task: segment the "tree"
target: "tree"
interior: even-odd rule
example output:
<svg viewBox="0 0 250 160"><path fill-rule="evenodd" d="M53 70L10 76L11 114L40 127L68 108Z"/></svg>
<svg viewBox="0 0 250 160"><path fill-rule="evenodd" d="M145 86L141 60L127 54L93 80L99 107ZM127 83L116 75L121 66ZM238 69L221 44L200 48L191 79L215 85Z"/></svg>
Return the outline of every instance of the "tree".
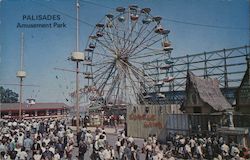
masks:
<svg viewBox="0 0 250 160"><path fill-rule="evenodd" d="M0 87L0 102L3 103L14 103L18 102L18 97L19 95L11 90L7 88L8 89L4 89L1 85Z"/></svg>

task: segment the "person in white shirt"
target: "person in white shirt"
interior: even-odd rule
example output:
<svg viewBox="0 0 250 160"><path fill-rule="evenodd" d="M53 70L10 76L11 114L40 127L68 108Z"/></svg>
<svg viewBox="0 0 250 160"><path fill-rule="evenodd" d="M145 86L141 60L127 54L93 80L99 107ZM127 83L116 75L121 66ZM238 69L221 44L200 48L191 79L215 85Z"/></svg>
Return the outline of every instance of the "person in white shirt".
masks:
<svg viewBox="0 0 250 160"><path fill-rule="evenodd" d="M51 151L54 155L55 153L55 148L50 142L48 146L49 146L49 151Z"/></svg>
<svg viewBox="0 0 250 160"><path fill-rule="evenodd" d="M162 160L163 158L163 150L160 150L157 154L157 160Z"/></svg>
<svg viewBox="0 0 250 160"><path fill-rule="evenodd" d="M125 147L126 147L126 144L125 143L121 143L120 149L119 152L119 159L121 159L123 155Z"/></svg>
<svg viewBox="0 0 250 160"><path fill-rule="evenodd" d="M41 160L42 155L41 154L39 150L37 150L34 154L33 156L34 160Z"/></svg>
<svg viewBox="0 0 250 160"><path fill-rule="evenodd" d="M147 144L145 148L146 153L147 152L151 152L153 149L151 144L149 143L151 142L147 142Z"/></svg>
<svg viewBox="0 0 250 160"><path fill-rule="evenodd" d="M17 154L18 160L26 160L28 156L29 155L25 152L25 148L23 147L22 146L21 152Z"/></svg>
<svg viewBox="0 0 250 160"><path fill-rule="evenodd" d="M192 154L191 147L189 144L190 143L186 143L184 147L185 158L186 156L189 160L190 159L192 158Z"/></svg>
<svg viewBox="0 0 250 160"><path fill-rule="evenodd" d="M101 133L99 131L97 134L96 132L95 139L96 141L99 140Z"/></svg>
<svg viewBox="0 0 250 160"><path fill-rule="evenodd" d="M165 153L164 156L163 160L175 160L175 159L172 155L171 151L169 151Z"/></svg>
<svg viewBox="0 0 250 160"><path fill-rule="evenodd" d="M121 144L121 143L119 136L116 142L115 141L116 150L118 154L118 158L119 157Z"/></svg>
<svg viewBox="0 0 250 160"><path fill-rule="evenodd" d="M104 148L102 147L100 147L98 153L100 160L104 160Z"/></svg>
<svg viewBox="0 0 250 160"><path fill-rule="evenodd" d="M56 150L56 153L54 155L53 160L60 160L60 156L58 152Z"/></svg>
<svg viewBox="0 0 250 160"><path fill-rule="evenodd" d="M115 149L114 151L113 146L109 146L108 152L109 151L111 155L111 158L112 160L115 159Z"/></svg>
<svg viewBox="0 0 250 160"><path fill-rule="evenodd" d="M37 121L33 122L33 132L37 132L39 128L39 126L37 122L35 122Z"/></svg>
<svg viewBox="0 0 250 160"><path fill-rule="evenodd" d="M131 136L129 136L127 140L129 142L132 144L134 142L134 138Z"/></svg>
<svg viewBox="0 0 250 160"><path fill-rule="evenodd" d="M126 138L125 134L126 133L122 131L121 134L121 138L124 139Z"/></svg>
<svg viewBox="0 0 250 160"><path fill-rule="evenodd" d="M18 142L20 146L23 146L24 136L24 135L21 131L18 136Z"/></svg>
<svg viewBox="0 0 250 160"><path fill-rule="evenodd" d="M104 149L106 142L103 135L101 135L98 141L98 147L103 147Z"/></svg>
<svg viewBox="0 0 250 160"><path fill-rule="evenodd" d="M151 134L150 134L147 140L147 143L148 141L151 145L153 143L153 139Z"/></svg>
<svg viewBox="0 0 250 160"><path fill-rule="evenodd" d="M42 142L41 149L41 150L43 154L46 150L46 143L44 142Z"/></svg>
<svg viewBox="0 0 250 160"><path fill-rule="evenodd" d="M49 125L49 129L52 130L53 130L55 126L54 127L54 122L51 122Z"/></svg>
<svg viewBox="0 0 250 160"><path fill-rule="evenodd" d="M91 143L92 145L93 139L93 135L92 135L90 130L89 129L85 135L85 142L86 140L88 147Z"/></svg>
<svg viewBox="0 0 250 160"><path fill-rule="evenodd" d="M197 153L198 159L203 159L203 153L202 148L202 144L198 144L197 147Z"/></svg>
<svg viewBox="0 0 250 160"><path fill-rule="evenodd" d="M228 156L229 154L229 146L224 143L221 145L222 158L223 157L224 158Z"/></svg>
<svg viewBox="0 0 250 160"><path fill-rule="evenodd" d="M157 140L157 136L154 134L152 138L152 143L156 144Z"/></svg>
<svg viewBox="0 0 250 160"><path fill-rule="evenodd" d="M17 142L16 147L14 150L18 153L16 154L21 153L21 148L20 143L19 145Z"/></svg>
<svg viewBox="0 0 250 160"><path fill-rule="evenodd" d="M45 138L41 141L44 142L46 146L49 144L50 140L48 135L46 134Z"/></svg>
<svg viewBox="0 0 250 160"><path fill-rule="evenodd" d="M106 136L107 137L105 132L102 132L103 140L106 141L107 140Z"/></svg>
<svg viewBox="0 0 250 160"><path fill-rule="evenodd" d="M239 154L240 152L237 146L235 145L233 145L231 149L230 155L233 157L239 157Z"/></svg>
<svg viewBox="0 0 250 160"><path fill-rule="evenodd" d="M107 146L103 151L102 153L103 155L104 160L110 160L111 158L111 152L109 152L109 149L108 151Z"/></svg>

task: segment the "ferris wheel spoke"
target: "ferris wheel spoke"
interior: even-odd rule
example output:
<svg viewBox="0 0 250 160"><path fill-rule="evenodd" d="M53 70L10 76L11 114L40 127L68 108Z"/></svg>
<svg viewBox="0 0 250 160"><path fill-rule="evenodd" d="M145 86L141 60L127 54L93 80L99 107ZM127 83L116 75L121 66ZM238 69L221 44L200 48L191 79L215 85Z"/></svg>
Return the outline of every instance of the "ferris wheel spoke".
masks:
<svg viewBox="0 0 250 160"><path fill-rule="evenodd" d="M130 61L132 59L141 59L146 57L150 57L160 55L164 55L164 52L161 50L152 50L154 51L147 52L143 52L143 55L138 55L130 57Z"/></svg>
<svg viewBox="0 0 250 160"><path fill-rule="evenodd" d="M124 30L124 32L123 30L124 34L123 37L121 37L118 35L116 34L115 36L113 33L107 32L108 31L104 30L107 34L107 35L112 34L112 35L117 37L118 38L122 38L123 40L124 42L125 40L123 47L123 51L127 43L128 42L133 45L135 44L138 44L138 46L142 45L141 44L140 42L139 44L137 43L134 42L136 41L133 41L128 38L126 38L126 33L128 32ZM152 32L153 34L154 28L150 31L149 32L144 38L142 41L143 42L146 38L147 40L148 35L149 36ZM108 47L107 46L108 46L108 42L107 41L107 45L105 45L103 42L103 44L106 48L110 48ZM136 33L139 35L142 35L138 33ZM114 52L114 51L112 48L111 50ZM135 37L138 38L138 37L139 36ZM129 44L128 47L130 46ZM141 28L143 28L142 26Z"/></svg>
<svg viewBox="0 0 250 160"><path fill-rule="evenodd" d="M141 66L145 65L145 62L142 61L138 62L140 61L130 60L130 63L134 66L132 63L140 64ZM154 66L150 65L153 67L156 67Z"/></svg>
<svg viewBox="0 0 250 160"><path fill-rule="evenodd" d="M102 60L109 59L113 59L113 56L115 56L109 53L110 51L106 49L106 48L102 46L98 46L99 47L96 47L94 52L92 53L95 54L94 60L95 59L97 59L98 58ZM99 63L99 60L98 61Z"/></svg>
<svg viewBox="0 0 250 160"><path fill-rule="evenodd" d="M102 67L100 67L96 70L95 70L93 74L95 76L93 77L97 83L103 76L105 76L104 72L105 73L106 73L113 67L112 63L111 65Z"/></svg>
<svg viewBox="0 0 250 160"><path fill-rule="evenodd" d="M102 42L100 40L96 40L96 42L97 42L105 48L109 50L110 52L108 53L111 53L112 55L116 55L114 54L115 52L113 49L106 45Z"/></svg>
<svg viewBox="0 0 250 160"><path fill-rule="evenodd" d="M128 47L130 43L131 44L133 41L132 42L131 38L133 34L133 32L135 28L137 25L136 25L138 21L137 19L137 21L133 23L132 28L131 28L129 33L127 37L125 37L125 44L124 45L126 46L128 42Z"/></svg>
<svg viewBox="0 0 250 160"><path fill-rule="evenodd" d="M110 31L106 31L105 29L106 34L109 38L111 42L115 48L113 49L118 50L119 46L119 44L114 42L118 42L114 40L118 38L119 38L118 31L116 32L118 33L113 33L115 32L111 29L108 30Z"/></svg>
<svg viewBox="0 0 250 160"><path fill-rule="evenodd" d="M102 78L105 79L104 75L105 77L105 73L107 73L114 65L111 64L110 66L106 67L100 67L98 70L94 71L94 76L95 74L94 79L97 81L95 82L99 82Z"/></svg>
<svg viewBox="0 0 250 160"><path fill-rule="evenodd" d="M155 68L160 67L158 65L154 65L143 62L140 61L140 62L132 60L130 60L131 63L135 63L140 65L144 67L145 66L153 68ZM144 71L144 75L145 73L148 77L150 75L147 75ZM133 66L134 66L134 65L133 64Z"/></svg>
<svg viewBox="0 0 250 160"><path fill-rule="evenodd" d="M132 78L130 73L128 69L127 68L127 72L126 69L122 68L121 72L122 71L124 75L124 76L128 76L128 78L124 78L124 80L128 79L130 84L129 86L133 87L132 88L132 90L135 96L139 93L137 93L135 92L139 89L135 87L138 85L135 84L135 80L132 79L134 78ZM126 87L126 83L124 83L125 85ZM126 94L125 96L127 96ZM130 100L131 102L131 99Z"/></svg>
<svg viewBox="0 0 250 160"><path fill-rule="evenodd" d="M114 62L108 61L100 63L97 62L96 64L94 63L93 62L92 66L99 66L103 65L106 66L108 64L112 64Z"/></svg>
<svg viewBox="0 0 250 160"><path fill-rule="evenodd" d="M143 47L149 48L154 44L159 41L162 39L160 37L158 40L154 40L154 38L155 38L159 35L155 35L147 39L145 39L145 40L141 42L139 46L134 47L132 51L129 51L133 53L136 49L145 46ZM152 41L155 42L155 43L149 45L148 43Z"/></svg>
<svg viewBox="0 0 250 160"><path fill-rule="evenodd" d="M145 78L143 72L138 68L134 66L130 63L128 63L128 64L122 61L121 62L127 66L127 67L131 69L131 72L132 70L135 74L136 75L141 77L139 78L138 76L138 79L142 79L146 81L147 81L149 80ZM150 80L154 81L154 79L150 77L147 78L152 79Z"/></svg>
<svg viewBox="0 0 250 160"><path fill-rule="evenodd" d="M108 81L112 75L116 72L115 65L112 65L110 71L107 76L104 80L104 82L100 84L99 88L97 89L101 92L99 93L102 93ZM103 77L104 73L103 75L100 76Z"/></svg>
<svg viewBox="0 0 250 160"><path fill-rule="evenodd" d="M147 84L146 80L147 81L144 77L142 77L139 75L138 74L135 70L130 68L131 72L132 72L134 77L135 77L138 82L144 82L142 83Z"/></svg>
<svg viewBox="0 0 250 160"><path fill-rule="evenodd" d="M137 79L141 79L147 86L148 84L148 87L153 86L155 82L155 79L147 74L145 75L147 75L145 78L144 74L146 74L141 71L141 72L139 75L137 71L138 71L138 68L132 65L131 66L131 72L132 70L137 77Z"/></svg>
<svg viewBox="0 0 250 160"><path fill-rule="evenodd" d="M134 52L132 55L132 56L139 55L137 54L142 53L142 51L146 50L144 49L149 49L150 47L151 46L155 44L161 40L162 39L159 39L155 41L150 44L147 45L149 46L146 46L139 50L140 51L135 52L137 50L132 51ZM142 45L143 45L143 44L142 43ZM137 48L136 47L136 49L137 49Z"/></svg>
<svg viewBox="0 0 250 160"><path fill-rule="evenodd" d="M119 70L120 71L119 74L121 78L119 82L119 83L115 97L116 97L115 100L115 104L117 101L118 97L118 95L121 100L122 102L122 100L127 101L123 99L125 96L125 99L127 95L128 96L126 93L127 90L126 85L126 72L124 72L124 68L122 67L120 67ZM122 89L120 93L120 87L123 87L124 89L123 91ZM122 84L125 86L121 86L121 82L123 82Z"/></svg>
<svg viewBox="0 0 250 160"><path fill-rule="evenodd" d="M121 81L119 81L117 86L117 90L115 95L114 104L118 103L117 102L118 96L120 92L120 87ZM121 97L121 99L122 99L122 98Z"/></svg>
<svg viewBox="0 0 250 160"><path fill-rule="evenodd" d="M134 46L135 45L138 38L142 35L142 31L145 29L146 29L147 26L143 25L140 27L139 33L138 31L137 35L138 35L131 43L133 44L130 46L128 45L127 47L123 49L126 54L126 52L131 53L127 50L131 50Z"/></svg>
<svg viewBox="0 0 250 160"><path fill-rule="evenodd" d="M132 57L129 58L131 59L140 59L148 57L148 58L154 56L165 55L166 53L162 50L153 50L153 48L151 52L143 52L143 54L134 56ZM150 50L152 49L146 48Z"/></svg>
<svg viewBox="0 0 250 160"><path fill-rule="evenodd" d="M99 77L97 76L104 75L102 74L108 71L109 68L110 70L110 66L104 66L102 67L103 66L100 67L96 70L93 72L94 78L95 78Z"/></svg>
<svg viewBox="0 0 250 160"><path fill-rule="evenodd" d="M114 57L106 54L103 54L98 52L94 52L95 55L97 55L109 58L113 58Z"/></svg>
<svg viewBox="0 0 250 160"><path fill-rule="evenodd" d="M108 32L105 30L103 30L107 33L105 35L107 35L107 36L109 39L109 41L106 37L106 36L104 36L104 38L108 45L109 44L110 46L110 42L112 44L114 48L113 49L115 52L118 48L115 43L113 39L115 39L111 37L110 34L113 35L110 30L110 32Z"/></svg>
<svg viewBox="0 0 250 160"><path fill-rule="evenodd" d="M144 45L145 41L147 42L153 38L147 39L151 34L152 32L153 34L154 29L153 29L144 37L143 38L140 42L136 43L135 41L135 44L137 44L134 48L130 48L129 53L132 53L129 55L133 55L133 52L139 47L143 45ZM155 36L157 36L156 34Z"/></svg>
<svg viewBox="0 0 250 160"><path fill-rule="evenodd" d="M122 35L119 35L119 33L123 32L121 31L120 31L118 27L118 22L115 26L114 24L114 30L115 30L113 34L114 38L115 37L118 49L119 47L120 49L122 44L121 43Z"/></svg>
<svg viewBox="0 0 250 160"><path fill-rule="evenodd" d="M135 86L137 86L133 80L132 79L130 75L128 76L130 77L129 80L131 85L132 91L135 97L135 99L138 103L138 97L137 99L138 93L137 91L140 90Z"/></svg>
<svg viewBox="0 0 250 160"><path fill-rule="evenodd" d="M112 79L111 85L106 95L106 100L111 100L110 96L111 98L112 96L112 94L114 90L116 87L117 82L119 82L119 74L116 74L116 75L113 80Z"/></svg>
<svg viewBox="0 0 250 160"><path fill-rule="evenodd" d="M139 103L141 103L142 100L143 104L146 104L146 102L144 98L144 97L143 93L144 95L146 91L144 87L140 85L142 84L139 82L139 85L136 85L132 79L132 83L135 85L132 85L134 93L135 94L137 98L136 98ZM138 74L134 73L134 71L132 71L134 75L138 78L136 75ZM139 87L136 87L137 86ZM136 91L138 92L135 92Z"/></svg>

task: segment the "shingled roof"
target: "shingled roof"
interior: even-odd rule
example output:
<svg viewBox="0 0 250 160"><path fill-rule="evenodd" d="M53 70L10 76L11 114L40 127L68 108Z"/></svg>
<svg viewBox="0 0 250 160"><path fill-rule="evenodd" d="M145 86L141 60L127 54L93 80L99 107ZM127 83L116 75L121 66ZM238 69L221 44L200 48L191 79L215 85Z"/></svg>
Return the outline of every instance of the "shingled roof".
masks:
<svg viewBox="0 0 250 160"><path fill-rule="evenodd" d="M239 105L244 105L249 106L250 104L250 57L248 57L246 58L247 62L247 69L245 73L241 83L238 89L237 94L237 100L236 98L237 103L237 107L241 106Z"/></svg>
<svg viewBox="0 0 250 160"><path fill-rule="evenodd" d="M219 81L216 79L209 78L205 79L195 76L192 72L188 72L187 81L190 82L186 84L188 85L192 85L196 93L198 93L199 97L202 101L210 106L216 111L224 111L232 108L231 104L229 103L223 95L219 87ZM187 88L189 87L191 86L187 86Z"/></svg>

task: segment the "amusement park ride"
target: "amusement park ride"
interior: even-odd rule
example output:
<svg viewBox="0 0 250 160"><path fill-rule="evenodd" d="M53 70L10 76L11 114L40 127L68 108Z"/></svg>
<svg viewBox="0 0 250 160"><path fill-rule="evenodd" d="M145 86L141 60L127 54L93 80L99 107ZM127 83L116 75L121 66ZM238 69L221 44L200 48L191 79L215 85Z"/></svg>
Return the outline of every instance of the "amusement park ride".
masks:
<svg viewBox="0 0 250 160"><path fill-rule="evenodd" d="M170 60L172 48L171 47L171 43L168 38L169 30L161 24L162 17L158 16L152 16L150 8L140 8L136 5L130 5L128 8L120 7L106 15L100 22L96 24L94 29L89 37L85 50L84 69L84 73L83 73L86 85L81 90L80 88L81 95L88 95L91 104L94 106L114 108L122 108L130 105L145 104L149 104L148 100L150 97L150 103L157 104L159 99L164 97L164 95L160 93L153 97L149 93L154 92L158 92L161 85L165 83L171 83L175 79L171 76L166 76L164 80L160 80L155 76L151 76L155 73L153 72L145 70L145 64L156 60L163 59ZM161 69L168 72L172 65L165 63L161 63Z"/></svg>
<svg viewBox="0 0 250 160"><path fill-rule="evenodd" d="M236 95L236 91L240 84L247 67L247 63L246 59L250 54L250 46L243 46L241 47L233 48L195 54L182 56L178 57L172 57L171 61L167 60L171 65L168 74L173 75L175 78L172 83L166 83L161 87L161 91L165 96L164 103L175 103L180 104L184 101L185 95L186 81L187 71L191 71L200 77L206 78L210 77L218 79L220 83L220 87L224 95L231 104L235 104ZM163 59L159 59L145 64L145 70L149 70L153 74L150 76L156 76L160 79L164 80L166 73L162 68L161 63L162 63L167 61ZM148 66L155 66L153 67L146 67Z"/></svg>
<svg viewBox="0 0 250 160"><path fill-rule="evenodd" d="M122 108L126 108L126 106L154 104L158 105L163 104L181 104L185 96L185 84L187 71L191 71L200 76L205 78L210 77L219 79L222 91L232 104L235 99L235 94L236 88L239 84L244 73L246 64L245 59L249 52L249 46L221 50L177 57L172 57L171 53L173 49L168 38L169 31L161 22L163 17L157 16L152 16L150 8L140 8L136 5L131 5L126 8L122 7L117 7L114 11L107 14L100 22L96 24L88 39L87 44L84 50L83 68L84 72L80 72L83 76L85 86L71 93L70 96L74 99L79 93L80 97L86 96L90 104L90 108L100 108L105 107L111 109ZM234 68L238 68L236 72Z"/></svg>

